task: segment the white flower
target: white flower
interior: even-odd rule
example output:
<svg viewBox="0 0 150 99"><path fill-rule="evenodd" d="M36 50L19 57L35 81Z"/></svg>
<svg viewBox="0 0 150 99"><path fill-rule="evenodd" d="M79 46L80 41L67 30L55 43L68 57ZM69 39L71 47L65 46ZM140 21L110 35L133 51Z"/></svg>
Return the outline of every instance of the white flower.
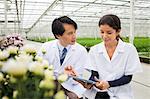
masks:
<svg viewBox="0 0 150 99"><path fill-rule="evenodd" d="M17 99L17 96L19 92L17 91L19 90L15 90L14 92L13 90L13 99Z"/></svg>
<svg viewBox="0 0 150 99"><path fill-rule="evenodd" d="M29 66L29 71L35 74L35 75L39 75L42 76L44 72L44 68L40 62L32 62Z"/></svg>
<svg viewBox="0 0 150 99"><path fill-rule="evenodd" d="M39 85L39 88L46 89L54 89L55 88L55 84L54 81L48 80L42 80Z"/></svg>
<svg viewBox="0 0 150 99"><path fill-rule="evenodd" d="M28 44L26 45L22 48L24 52L25 51L27 53L32 53L30 54L35 53L36 53L36 47L32 45Z"/></svg>
<svg viewBox="0 0 150 99"><path fill-rule="evenodd" d="M35 60L36 60L40 62L44 61L43 60L43 58L39 56L35 56Z"/></svg>
<svg viewBox="0 0 150 99"><path fill-rule="evenodd" d="M9 99L8 96L3 96L2 99Z"/></svg>
<svg viewBox="0 0 150 99"><path fill-rule="evenodd" d="M47 68L44 72L45 79L48 80L54 80L55 78L53 74L53 71L51 71L48 69Z"/></svg>
<svg viewBox="0 0 150 99"><path fill-rule="evenodd" d="M49 90L49 91L44 92L44 97L49 97L54 96L54 91L53 90Z"/></svg>
<svg viewBox="0 0 150 99"><path fill-rule="evenodd" d="M66 74L62 74L57 77L59 78L57 78L60 83L66 82L65 81L68 79L68 75Z"/></svg>
<svg viewBox="0 0 150 99"><path fill-rule="evenodd" d="M9 79L11 77L8 75L6 75L6 78Z"/></svg>
<svg viewBox="0 0 150 99"><path fill-rule="evenodd" d="M44 55L46 53L46 49L42 48L41 50Z"/></svg>
<svg viewBox="0 0 150 99"><path fill-rule="evenodd" d="M26 63L20 62L12 59L8 61L7 61L2 68L3 71L6 72L11 75L15 77L21 77L26 74L27 70L27 68Z"/></svg>
<svg viewBox="0 0 150 99"><path fill-rule="evenodd" d="M48 68L49 66L49 62L47 60L43 60L42 62L42 66L45 68Z"/></svg>
<svg viewBox="0 0 150 99"><path fill-rule="evenodd" d="M23 41L19 40L15 40L14 43L15 46L23 46Z"/></svg>
<svg viewBox="0 0 150 99"><path fill-rule="evenodd" d="M20 62L23 62L27 64L32 62L33 58L33 56L23 53L24 54L20 54L20 55L15 57L16 60Z"/></svg>
<svg viewBox="0 0 150 99"><path fill-rule="evenodd" d="M53 65L51 65L47 68L50 70L53 70Z"/></svg>
<svg viewBox="0 0 150 99"><path fill-rule="evenodd" d="M26 54L26 52L21 49L21 50L18 51L18 54Z"/></svg>
<svg viewBox="0 0 150 99"><path fill-rule="evenodd" d="M4 77L3 75L4 74L0 72L0 83L2 81Z"/></svg>
<svg viewBox="0 0 150 99"><path fill-rule="evenodd" d="M14 46L9 46L7 49L7 50L9 53L10 54L17 54L19 48Z"/></svg>
<svg viewBox="0 0 150 99"><path fill-rule="evenodd" d="M64 91L60 91L56 93L55 98L56 99L66 99L66 97Z"/></svg>
<svg viewBox="0 0 150 99"><path fill-rule="evenodd" d="M8 58L10 54L9 55L8 51L4 50L5 51L0 51L0 60L4 60Z"/></svg>

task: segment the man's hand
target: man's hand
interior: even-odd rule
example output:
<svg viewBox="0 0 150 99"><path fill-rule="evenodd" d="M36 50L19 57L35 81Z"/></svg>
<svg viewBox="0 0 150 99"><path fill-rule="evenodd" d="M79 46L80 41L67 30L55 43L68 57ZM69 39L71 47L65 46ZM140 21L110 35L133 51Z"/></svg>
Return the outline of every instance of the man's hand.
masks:
<svg viewBox="0 0 150 99"><path fill-rule="evenodd" d="M65 73L71 76L77 76L77 72L74 70L72 66L67 66L66 68L65 66L64 73Z"/></svg>

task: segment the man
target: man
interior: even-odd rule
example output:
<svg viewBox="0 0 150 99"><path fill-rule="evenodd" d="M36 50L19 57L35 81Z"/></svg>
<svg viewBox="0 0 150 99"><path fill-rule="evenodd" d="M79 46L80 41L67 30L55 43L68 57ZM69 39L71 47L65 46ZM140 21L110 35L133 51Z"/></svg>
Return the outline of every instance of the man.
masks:
<svg viewBox="0 0 150 99"><path fill-rule="evenodd" d="M46 54L42 54L42 51L39 51L38 55L42 56L43 57L48 60L50 65L53 65L54 69L54 74L56 77L57 78L59 74L63 73L65 69L70 69L72 68L77 72L78 76L82 76L83 71L85 66L89 65L88 64L87 57L87 52L85 48L76 42L76 35L77 25L73 20L66 16L61 16L63 17L56 18L52 23L52 32L56 39L56 40L51 41L44 43L41 49L45 49L46 50ZM70 99L78 99L83 96L82 95L85 90L81 85L72 79L72 77L69 77L68 80L61 84L65 92L65 93L69 98ZM76 73L74 73L70 75L76 75Z"/></svg>

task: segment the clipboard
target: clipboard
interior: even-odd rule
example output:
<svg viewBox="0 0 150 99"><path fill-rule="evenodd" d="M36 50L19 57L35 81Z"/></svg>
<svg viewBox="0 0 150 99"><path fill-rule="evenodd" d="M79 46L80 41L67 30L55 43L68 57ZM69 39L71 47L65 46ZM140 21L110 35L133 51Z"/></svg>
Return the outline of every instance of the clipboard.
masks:
<svg viewBox="0 0 150 99"><path fill-rule="evenodd" d="M83 79L84 78L74 77L73 78L74 80L83 82L84 83L95 85L97 83L95 81Z"/></svg>

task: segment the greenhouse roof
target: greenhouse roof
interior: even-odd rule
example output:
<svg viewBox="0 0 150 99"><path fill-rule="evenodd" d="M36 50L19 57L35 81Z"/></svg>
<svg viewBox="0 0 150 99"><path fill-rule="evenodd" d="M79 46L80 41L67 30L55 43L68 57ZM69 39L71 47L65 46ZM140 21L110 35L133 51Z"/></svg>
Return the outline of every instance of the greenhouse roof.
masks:
<svg viewBox="0 0 150 99"><path fill-rule="evenodd" d="M129 21L131 15L130 0L5 0L1 0L0 3L0 24L1 26L5 24L6 14L7 16L8 25L11 24L15 25L20 24L22 28L33 28L38 22L45 23L50 22L55 18L64 15L66 15L70 17L76 21L83 23L97 22L102 15L111 13L114 14L118 15L124 22L128 22L128 19ZM136 22L150 22L150 0L135 0L134 5L134 14ZM5 5L7 9L5 12Z"/></svg>

